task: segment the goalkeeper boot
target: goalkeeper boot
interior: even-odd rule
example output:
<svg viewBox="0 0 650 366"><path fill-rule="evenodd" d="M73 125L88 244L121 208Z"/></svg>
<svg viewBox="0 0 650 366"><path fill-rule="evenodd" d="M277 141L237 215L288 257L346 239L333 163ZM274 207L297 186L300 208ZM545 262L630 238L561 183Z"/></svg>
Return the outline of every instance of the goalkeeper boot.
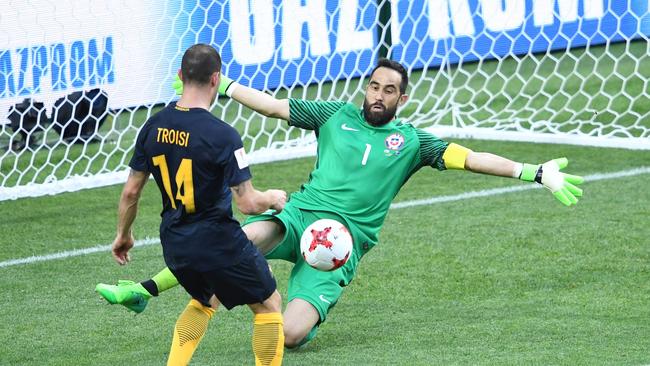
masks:
<svg viewBox="0 0 650 366"><path fill-rule="evenodd" d="M117 285L110 285L101 283L96 286L95 291L111 304L120 304L124 306L128 309L136 313L140 313L145 310L148 302L152 295L139 283L127 280L119 280Z"/></svg>

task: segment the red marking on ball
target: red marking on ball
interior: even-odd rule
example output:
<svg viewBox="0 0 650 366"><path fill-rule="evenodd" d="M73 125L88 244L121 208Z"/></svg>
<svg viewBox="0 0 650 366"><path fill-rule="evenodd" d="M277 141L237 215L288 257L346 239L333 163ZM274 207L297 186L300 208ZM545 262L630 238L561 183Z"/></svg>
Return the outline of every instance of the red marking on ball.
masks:
<svg viewBox="0 0 650 366"><path fill-rule="evenodd" d="M333 258L332 261L333 265L332 270L336 269L344 265L346 262L350 254L349 251L343 259L341 259Z"/></svg>
<svg viewBox="0 0 650 366"><path fill-rule="evenodd" d="M310 252L315 250L318 245L322 245L329 249L333 246L332 242L328 240L327 235L331 232L332 227L326 227L324 230L320 231L313 229L311 230L312 238L313 236L309 249Z"/></svg>

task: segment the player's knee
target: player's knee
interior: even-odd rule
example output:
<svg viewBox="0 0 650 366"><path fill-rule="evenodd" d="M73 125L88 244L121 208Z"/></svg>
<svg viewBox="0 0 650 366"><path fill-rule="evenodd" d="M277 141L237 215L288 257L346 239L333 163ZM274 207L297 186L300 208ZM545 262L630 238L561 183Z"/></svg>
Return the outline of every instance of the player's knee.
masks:
<svg viewBox="0 0 650 366"><path fill-rule="evenodd" d="M295 348L310 340L315 334L315 330L312 335L312 332L315 328L316 324L308 321L303 316L297 317L292 315L285 312L283 329L285 338L285 347L290 348Z"/></svg>
<svg viewBox="0 0 650 366"><path fill-rule="evenodd" d="M264 254L268 253L270 251L281 241L284 236L284 227L276 222L274 221L257 221L243 226L242 229L249 240Z"/></svg>
<svg viewBox="0 0 650 366"><path fill-rule="evenodd" d="M256 225L252 224L250 224L243 226L242 229L248 239L256 245L256 241L260 241L259 240L257 236L258 231L256 229Z"/></svg>
<svg viewBox="0 0 650 366"><path fill-rule="evenodd" d="M290 325L285 324L283 329L284 333L284 343L285 347L290 348L294 348L300 345L302 340L305 338L306 334L304 334L304 331Z"/></svg>
<svg viewBox="0 0 650 366"><path fill-rule="evenodd" d="M220 304L220 302L214 295L209 299L210 306L213 310L217 310Z"/></svg>
<svg viewBox="0 0 650 366"><path fill-rule="evenodd" d="M281 312L282 306L282 300L281 296L277 290L265 301L264 305L265 304L269 312Z"/></svg>
<svg viewBox="0 0 650 366"><path fill-rule="evenodd" d="M282 308L282 300L280 294L276 289L272 295L261 303L251 304L248 305L253 312L257 314L260 313L280 313Z"/></svg>

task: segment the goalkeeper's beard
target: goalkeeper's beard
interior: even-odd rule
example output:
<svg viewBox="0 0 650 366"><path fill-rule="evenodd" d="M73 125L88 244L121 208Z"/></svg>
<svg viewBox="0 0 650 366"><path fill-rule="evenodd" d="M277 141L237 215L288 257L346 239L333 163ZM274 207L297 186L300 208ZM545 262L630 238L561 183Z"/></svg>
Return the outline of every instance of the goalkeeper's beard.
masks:
<svg viewBox="0 0 650 366"><path fill-rule="evenodd" d="M365 120L371 125L377 127L382 126L388 123L395 118L397 107L397 103L392 107L385 107L382 103L369 104L367 100L364 99L363 108L363 112ZM381 105L384 109L381 111L374 111L370 109L375 105Z"/></svg>

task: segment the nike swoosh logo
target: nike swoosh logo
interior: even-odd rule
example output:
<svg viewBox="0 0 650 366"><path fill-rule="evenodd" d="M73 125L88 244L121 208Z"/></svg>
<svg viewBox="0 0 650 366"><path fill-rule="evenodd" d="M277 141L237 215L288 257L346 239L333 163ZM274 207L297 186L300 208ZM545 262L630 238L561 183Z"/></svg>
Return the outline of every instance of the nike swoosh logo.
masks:
<svg viewBox="0 0 650 366"><path fill-rule="evenodd" d="M319 294L319 299L324 302L328 304L330 304L332 303L328 300L321 294L320 296Z"/></svg>
<svg viewBox="0 0 650 366"><path fill-rule="evenodd" d="M350 127L348 127L345 123L341 125L341 127L343 130L352 131L357 131L357 132L360 130Z"/></svg>

